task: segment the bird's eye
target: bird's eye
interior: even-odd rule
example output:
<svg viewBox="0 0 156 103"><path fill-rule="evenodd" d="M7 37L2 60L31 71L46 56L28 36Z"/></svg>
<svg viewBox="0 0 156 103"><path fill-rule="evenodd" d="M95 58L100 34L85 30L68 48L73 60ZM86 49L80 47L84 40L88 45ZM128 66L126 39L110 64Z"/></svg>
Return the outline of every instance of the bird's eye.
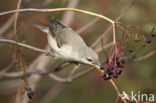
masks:
<svg viewBox="0 0 156 103"><path fill-rule="evenodd" d="M87 59L90 63L92 60L88 58Z"/></svg>

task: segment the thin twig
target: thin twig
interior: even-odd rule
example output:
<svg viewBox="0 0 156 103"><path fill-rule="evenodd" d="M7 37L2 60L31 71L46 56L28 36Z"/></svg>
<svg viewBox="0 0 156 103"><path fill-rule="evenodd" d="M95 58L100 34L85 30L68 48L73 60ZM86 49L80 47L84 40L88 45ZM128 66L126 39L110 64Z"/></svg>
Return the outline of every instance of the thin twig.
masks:
<svg viewBox="0 0 156 103"><path fill-rule="evenodd" d="M134 59L133 61L139 61L144 60L150 57L155 54L156 54L156 50L154 50L144 56Z"/></svg>
<svg viewBox="0 0 156 103"><path fill-rule="evenodd" d="M1 39L0 37L0 42L4 43L13 44L11 45L16 45L26 48L31 49L31 50L43 53L46 53L46 51L32 46L18 42L17 42L13 40L7 39ZM51 56L53 56L52 53Z"/></svg>
<svg viewBox="0 0 156 103"><path fill-rule="evenodd" d="M17 6L15 18L14 25L14 34L13 32L15 40L18 41L16 33L17 33L16 28L17 30L16 25L17 27L17 21L19 13L19 11L18 11L20 7L21 1L22 0L18 0L18 5Z"/></svg>
<svg viewBox="0 0 156 103"><path fill-rule="evenodd" d="M81 12L82 13L94 16L101 18L108 21L109 22L113 24L114 24L114 21L107 17L93 12L83 10L79 9L71 8L62 8L48 9L38 9L32 8L28 8L26 9L12 10L4 12L2 12L1 11L0 16L10 14L18 11L19 12L44 12L42 13L52 12L67 11Z"/></svg>
<svg viewBox="0 0 156 103"><path fill-rule="evenodd" d="M112 26L109 26L107 30L93 43L91 47L92 47L96 46L101 39L107 34L108 34L108 33L112 28L114 26L110 25ZM118 22L130 9L130 7L131 9L134 4L135 4L136 0L134 0L132 4L118 16L115 20L115 22Z"/></svg>
<svg viewBox="0 0 156 103"><path fill-rule="evenodd" d="M6 32L12 24L14 20L15 15L12 15L6 23L2 25L4 26L0 27L0 34L1 36L4 32L5 34L5 30Z"/></svg>
<svg viewBox="0 0 156 103"><path fill-rule="evenodd" d="M121 95L118 88L112 79L109 80L111 84L112 84L116 91L119 97Z"/></svg>

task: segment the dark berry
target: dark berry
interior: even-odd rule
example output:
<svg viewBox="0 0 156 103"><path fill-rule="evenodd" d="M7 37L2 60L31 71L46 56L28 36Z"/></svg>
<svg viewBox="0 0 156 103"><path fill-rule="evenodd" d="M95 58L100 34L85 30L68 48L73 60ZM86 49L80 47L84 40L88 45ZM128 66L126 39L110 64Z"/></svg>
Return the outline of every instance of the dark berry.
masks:
<svg viewBox="0 0 156 103"><path fill-rule="evenodd" d="M122 69L120 67L118 70L118 71L119 76L122 72Z"/></svg>
<svg viewBox="0 0 156 103"><path fill-rule="evenodd" d="M115 71L113 74L114 79L115 78L119 77L118 76L118 75Z"/></svg>
<svg viewBox="0 0 156 103"><path fill-rule="evenodd" d="M112 74L111 69L111 67L109 67L107 68L107 72L110 76Z"/></svg>
<svg viewBox="0 0 156 103"><path fill-rule="evenodd" d="M32 94L31 96L30 92L28 92L27 95L29 99L32 99Z"/></svg>
<svg viewBox="0 0 156 103"><path fill-rule="evenodd" d="M112 73L111 71L107 71L107 72L110 76Z"/></svg>
<svg viewBox="0 0 156 103"><path fill-rule="evenodd" d="M107 80L107 76L104 76L104 80Z"/></svg>
<svg viewBox="0 0 156 103"><path fill-rule="evenodd" d="M108 66L107 71L111 71L112 70L110 66L109 68Z"/></svg>
<svg viewBox="0 0 156 103"><path fill-rule="evenodd" d="M156 34L152 34L152 37L155 37L156 35Z"/></svg>
<svg viewBox="0 0 156 103"><path fill-rule="evenodd" d="M29 87L25 87L25 90L30 91L31 91L31 88Z"/></svg>
<svg viewBox="0 0 156 103"><path fill-rule="evenodd" d="M104 66L102 65L100 65L100 69L103 70L104 68Z"/></svg>
<svg viewBox="0 0 156 103"><path fill-rule="evenodd" d="M34 95L34 92L32 91L30 91L30 95Z"/></svg>
<svg viewBox="0 0 156 103"><path fill-rule="evenodd" d="M108 80L112 79L111 76L108 76L107 78Z"/></svg>
<svg viewBox="0 0 156 103"><path fill-rule="evenodd" d="M122 63L125 63L125 59L123 57L121 60Z"/></svg>
<svg viewBox="0 0 156 103"><path fill-rule="evenodd" d="M148 38L147 43L151 43L151 40L149 39Z"/></svg>
<svg viewBox="0 0 156 103"><path fill-rule="evenodd" d="M103 76L106 77L107 75L105 72Z"/></svg>
<svg viewBox="0 0 156 103"><path fill-rule="evenodd" d="M120 63L120 62L117 61L116 63L118 68L119 67L121 66Z"/></svg>

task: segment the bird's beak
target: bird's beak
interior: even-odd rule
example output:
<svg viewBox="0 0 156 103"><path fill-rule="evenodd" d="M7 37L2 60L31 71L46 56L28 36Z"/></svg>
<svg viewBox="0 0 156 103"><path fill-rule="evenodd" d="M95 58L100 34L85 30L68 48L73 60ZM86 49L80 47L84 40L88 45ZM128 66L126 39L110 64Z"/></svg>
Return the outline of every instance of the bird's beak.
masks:
<svg viewBox="0 0 156 103"><path fill-rule="evenodd" d="M99 64L97 65L95 65L93 66L101 72L104 73L104 72L103 68L104 69L103 65Z"/></svg>

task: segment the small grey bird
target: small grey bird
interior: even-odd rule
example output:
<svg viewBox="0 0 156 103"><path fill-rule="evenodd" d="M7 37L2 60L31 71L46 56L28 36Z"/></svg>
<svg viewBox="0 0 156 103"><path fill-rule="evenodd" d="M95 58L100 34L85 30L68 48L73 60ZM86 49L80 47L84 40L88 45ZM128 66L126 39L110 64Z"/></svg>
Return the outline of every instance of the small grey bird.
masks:
<svg viewBox="0 0 156 103"><path fill-rule="evenodd" d="M48 27L39 25L37 24L32 24L36 27L39 28L39 29L47 34L47 37L50 48L47 50L46 54L48 55L52 53L57 58L62 59L66 61L72 62L81 63L87 64L93 66L99 70L102 71L103 67L100 63L99 60L98 56L94 50L87 46L83 39L80 36L80 35L75 32L70 28L64 25L60 22L55 20L49 20L49 25Z"/></svg>

